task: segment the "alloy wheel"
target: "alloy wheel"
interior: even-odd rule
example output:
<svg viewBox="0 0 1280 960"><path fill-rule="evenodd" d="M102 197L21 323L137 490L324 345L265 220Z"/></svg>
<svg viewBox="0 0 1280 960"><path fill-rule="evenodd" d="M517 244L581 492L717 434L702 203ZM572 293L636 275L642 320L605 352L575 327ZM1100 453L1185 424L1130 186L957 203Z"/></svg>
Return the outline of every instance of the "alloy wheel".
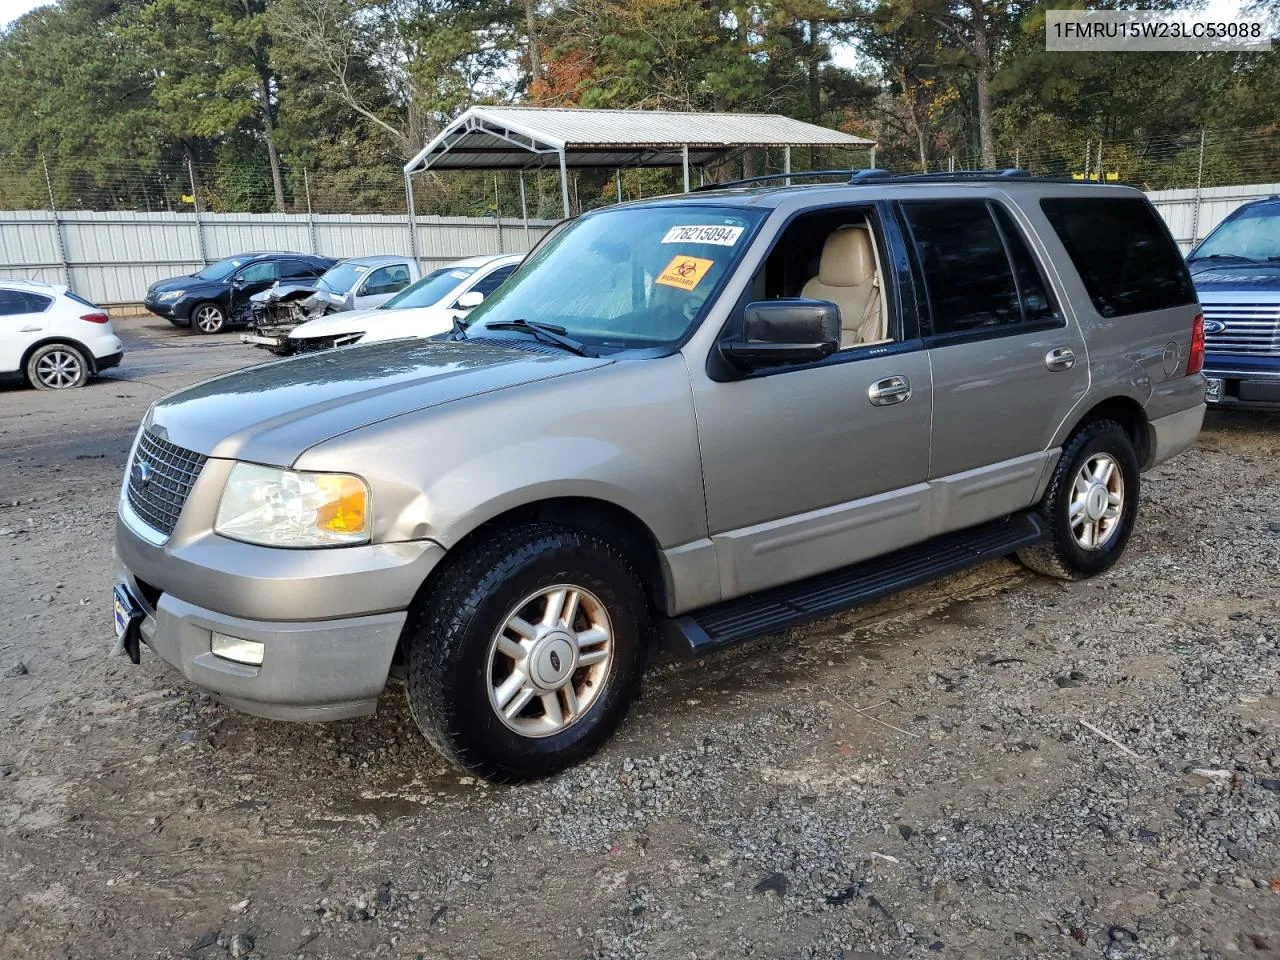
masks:
<svg viewBox="0 0 1280 960"><path fill-rule="evenodd" d="M50 351L41 356L36 364L35 375L42 385L50 389L62 389L74 386L82 379L84 371L84 361L76 351L68 348L62 348Z"/></svg>
<svg viewBox="0 0 1280 960"><path fill-rule="evenodd" d="M220 330L223 324L223 314L216 306L204 305L197 309L193 319L198 329L205 333L214 333Z"/></svg>
<svg viewBox="0 0 1280 960"><path fill-rule="evenodd" d="M1124 507L1124 485L1123 472L1114 458L1106 453L1096 453L1086 459L1075 477L1069 507L1069 523L1076 542L1084 549L1095 550L1104 547L1119 529Z"/></svg>
<svg viewBox="0 0 1280 960"><path fill-rule="evenodd" d="M490 705L505 726L524 737L544 737L561 732L586 714L606 686L613 660L613 630L606 607L593 592L572 584L558 584L529 595L512 609L489 645L486 674Z"/></svg>

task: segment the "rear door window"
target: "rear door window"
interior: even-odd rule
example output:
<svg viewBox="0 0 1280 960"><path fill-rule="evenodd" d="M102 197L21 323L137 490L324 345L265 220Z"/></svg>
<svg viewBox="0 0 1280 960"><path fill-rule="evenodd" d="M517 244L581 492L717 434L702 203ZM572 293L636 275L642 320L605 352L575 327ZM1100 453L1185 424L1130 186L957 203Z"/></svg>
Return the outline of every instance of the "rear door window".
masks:
<svg viewBox="0 0 1280 960"><path fill-rule="evenodd" d="M1062 242L1083 283L1096 311L1103 317L1117 317L1191 304L1197 300L1184 260L1161 218L1146 200L1138 197L1074 197L1041 199L1041 208Z"/></svg>
<svg viewBox="0 0 1280 960"><path fill-rule="evenodd" d="M1021 324L1023 317L1014 272L999 229L984 199L954 201L912 201L903 203L902 208L913 238L924 279L935 335L1005 328Z"/></svg>

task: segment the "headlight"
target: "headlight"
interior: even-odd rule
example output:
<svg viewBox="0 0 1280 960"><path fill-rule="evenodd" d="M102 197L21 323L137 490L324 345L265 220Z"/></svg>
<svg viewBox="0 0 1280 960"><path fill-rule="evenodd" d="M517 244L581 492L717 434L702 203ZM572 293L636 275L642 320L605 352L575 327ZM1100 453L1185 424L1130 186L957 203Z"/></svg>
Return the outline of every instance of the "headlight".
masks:
<svg viewBox="0 0 1280 960"><path fill-rule="evenodd" d="M360 477L342 474L298 472L238 462L232 469L221 497L214 528L218 534L234 539L267 546L288 547L324 547L366 543L370 540L371 506L368 487Z"/></svg>
<svg viewBox="0 0 1280 960"><path fill-rule="evenodd" d="M185 290L179 290L167 291L160 294L157 299L162 302L176 300L185 294Z"/></svg>

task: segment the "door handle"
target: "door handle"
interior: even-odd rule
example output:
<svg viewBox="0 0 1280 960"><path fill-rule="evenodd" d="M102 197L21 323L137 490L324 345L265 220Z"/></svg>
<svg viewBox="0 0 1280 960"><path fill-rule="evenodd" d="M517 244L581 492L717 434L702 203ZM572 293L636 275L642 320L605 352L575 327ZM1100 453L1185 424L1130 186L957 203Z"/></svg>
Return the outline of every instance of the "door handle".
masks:
<svg viewBox="0 0 1280 960"><path fill-rule="evenodd" d="M1069 347L1057 347L1047 353L1045 357L1045 367L1051 371L1062 371L1070 369L1075 364L1075 354Z"/></svg>
<svg viewBox="0 0 1280 960"><path fill-rule="evenodd" d="M906 377L894 375L874 382L868 389L868 395L870 403L875 406L886 406L903 402L909 399L911 395L911 389L909 381Z"/></svg>

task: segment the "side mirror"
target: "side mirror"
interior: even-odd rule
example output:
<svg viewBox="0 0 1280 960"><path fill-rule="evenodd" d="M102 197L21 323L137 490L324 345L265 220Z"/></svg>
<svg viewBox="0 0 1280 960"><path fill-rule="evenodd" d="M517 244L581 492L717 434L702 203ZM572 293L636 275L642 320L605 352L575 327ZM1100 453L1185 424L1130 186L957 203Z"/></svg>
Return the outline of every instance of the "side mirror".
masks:
<svg viewBox="0 0 1280 960"><path fill-rule="evenodd" d="M481 304L484 299L484 295L481 291L471 290L461 295L457 300L455 304L455 309L469 310L473 309Z"/></svg>
<svg viewBox="0 0 1280 960"><path fill-rule="evenodd" d="M722 351L731 363L740 370L750 371L760 367L820 360L836 352L839 346L841 329L839 307L827 301L803 299L783 299L749 303L745 308L742 338L722 345Z"/></svg>

